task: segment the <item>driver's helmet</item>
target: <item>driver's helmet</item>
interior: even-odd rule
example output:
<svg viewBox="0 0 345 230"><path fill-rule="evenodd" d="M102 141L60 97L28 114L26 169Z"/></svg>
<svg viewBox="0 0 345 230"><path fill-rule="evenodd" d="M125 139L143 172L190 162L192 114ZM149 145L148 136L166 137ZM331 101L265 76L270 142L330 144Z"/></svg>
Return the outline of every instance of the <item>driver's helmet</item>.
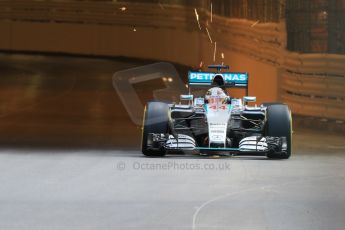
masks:
<svg viewBox="0 0 345 230"><path fill-rule="evenodd" d="M225 104L223 103L227 103L229 97L228 96L225 92L224 90L219 87L212 87L214 88L210 88L206 93L205 97L206 103L220 103L218 102Z"/></svg>
<svg viewBox="0 0 345 230"><path fill-rule="evenodd" d="M216 86L220 87L224 87L225 86L225 82L222 75L217 74L217 76L216 74L212 80L212 85L216 87Z"/></svg>

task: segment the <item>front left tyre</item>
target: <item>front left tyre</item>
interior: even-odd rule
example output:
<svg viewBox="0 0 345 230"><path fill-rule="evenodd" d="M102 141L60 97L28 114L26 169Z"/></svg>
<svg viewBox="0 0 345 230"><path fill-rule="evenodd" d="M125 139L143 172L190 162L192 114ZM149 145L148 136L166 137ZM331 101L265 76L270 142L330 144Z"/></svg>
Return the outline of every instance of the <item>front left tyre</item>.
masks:
<svg viewBox="0 0 345 230"><path fill-rule="evenodd" d="M165 134L169 132L169 120L168 111L169 109L168 104L161 102L149 102L145 108L144 113L142 131L142 152L145 156L156 157L160 157L166 154L166 149L149 149L147 143L148 145L148 135L151 133L163 133Z"/></svg>

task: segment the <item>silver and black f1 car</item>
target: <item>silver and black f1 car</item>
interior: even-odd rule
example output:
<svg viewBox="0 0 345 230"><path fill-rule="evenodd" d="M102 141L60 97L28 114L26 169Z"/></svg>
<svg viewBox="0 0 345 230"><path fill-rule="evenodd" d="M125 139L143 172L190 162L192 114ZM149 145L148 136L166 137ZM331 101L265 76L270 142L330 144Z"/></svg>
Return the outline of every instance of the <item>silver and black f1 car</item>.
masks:
<svg viewBox="0 0 345 230"><path fill-rule="evenodd" d="M257 98L248 96L248 73L222 72L222 69L228 69L228 66L220 65L212 65L208 68L216 68L216 72L188 72L189 90L194 89L194 94L181 95L181 101L188 101L184 104L168 103L153 101L147 104L144 112L142 142L142 153L147 156L163 156L170 151L185 151L192 150L204 154L258 155L265 155L269 158L288 159L291 154L292 128L291 113L287 105L279 103L265 103L259 106L248 106L247 102L255 102ZM242 98L232 98L226 91L230 88L242 88L246 90L246 95Z"/></svg>

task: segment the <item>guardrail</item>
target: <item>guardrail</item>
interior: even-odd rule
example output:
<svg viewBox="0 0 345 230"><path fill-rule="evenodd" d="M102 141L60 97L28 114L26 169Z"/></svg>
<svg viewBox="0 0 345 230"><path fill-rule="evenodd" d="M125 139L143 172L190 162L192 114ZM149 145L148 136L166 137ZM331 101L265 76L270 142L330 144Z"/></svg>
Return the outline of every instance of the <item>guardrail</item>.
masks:
<svg viewBox="0 0 345 230"><path fill-rule="evenodd" d="M286 55L286 59L280 77L280 95L281 99L289 104L295 114L334 119L337 120L345 120L345 57L340 55L310 54L290 54L292 53Z"/></svg>
<svg viewBox="0 0 345 230"><path fill-rule="evenodd" d="M19 21L45 23L65 23L87 25L111 25L160 28L197 32L208 40L205 28L207 26L213 40L220 44L230 52L238 52L262 62L267 63L279 69L279 90L280 98L291 106L293 113L297 114L341 120L345 120L345 57L340 55L308 54L299 54L286 52L286 35L284 23L262 23L239 19L231 19L213 15L213 22L209 23L210 12L199 8L200 20L203 28L200 32L195 18L194 9L183 6L141 3L129 3L90 1L37 1L15 0L0 1L0 21ZM126 10L120 10L126 6Z"/></svg>
<svg viewBox="0 0 345 230"><path fill-rule="evenodd" d="M262 24L257 21L255 22L242 19L232 19L216 16L214 18L211 29L212 33L214 36L215 40L231 51L242 53L263 62L275 65L280 65L281 61L281 53L285 46L285 37L281 35L285 33L285 28L283 23L266 23Z"/></svg>

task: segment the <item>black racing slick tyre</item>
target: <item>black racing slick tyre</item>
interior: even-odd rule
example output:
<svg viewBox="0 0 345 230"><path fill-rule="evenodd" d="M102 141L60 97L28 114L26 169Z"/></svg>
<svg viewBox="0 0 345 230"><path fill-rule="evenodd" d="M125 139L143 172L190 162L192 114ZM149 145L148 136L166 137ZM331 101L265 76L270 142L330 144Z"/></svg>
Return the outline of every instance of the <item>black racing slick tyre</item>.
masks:
<svg viewBox="0 0 345 230"><path fill-rule="evenodd" d="M292 132L292 123L291 114L289 109L287 105L281 104L272 104L267 107L267 111L266 132L266 136L281 137L286 137L287 143L287 149L286 153L268 153L267 156L268 158L283 159L288 159L291 155Z"/></svg>
<svg viewBox="0 0 345 230"><path fill-rule="evenodd" d="M155 157L159 157L164 156L166 152L164 149L154 150L147 148L148 134L151 133L168 133L169 127L168 106L166 103L158 102L149 102L145 108L144 112L142 132L142 153L146 156Z"/></svg>
<svg viewBox="0 0 345 230"><path fill-rule="evenodd" d="M265 102L261 104L265 107L267 107L273 105L284 105L280 102Z"/></svg>

